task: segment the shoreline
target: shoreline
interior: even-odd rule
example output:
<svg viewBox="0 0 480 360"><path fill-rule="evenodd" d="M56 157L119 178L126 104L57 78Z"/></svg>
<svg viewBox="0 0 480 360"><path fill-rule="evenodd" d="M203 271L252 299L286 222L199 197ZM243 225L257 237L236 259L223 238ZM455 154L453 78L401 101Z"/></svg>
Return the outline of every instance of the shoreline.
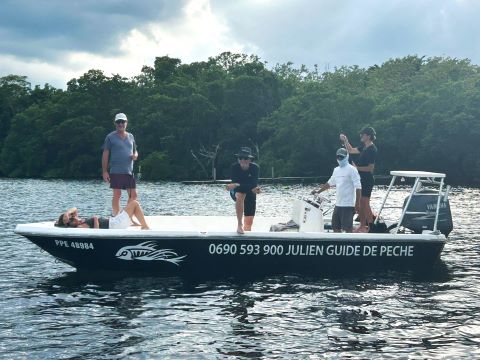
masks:
<svg viewBox="0 0 480 360"><path fill-rule="evenodd" d="M329 179L330 175L318 175L320 176L290 177L266 178L260 178L260 184L265 185L283 185L292 184L311 185L324 183ZM170 183L180 183L186 185L222 185L230 183L230 179L206 180L194 180L166 179L162 180L146 179L137 180L138 184L144 182L151 183L155 182ZM0 181L16 180L20 181L29 180L54 181L104 181L99 177L71 178L56 178L50 177L46 178L38 177L4 177L0 176ZM446 184L454 187L473 188L480 188L480 182L449 182L447 174L447 179ZM381 186L388 185L391 178L391 175L375 175L375 186ZM395 186L400 186L404 184L398 184ZM408 185L408 180L404 183Z"/></svg>

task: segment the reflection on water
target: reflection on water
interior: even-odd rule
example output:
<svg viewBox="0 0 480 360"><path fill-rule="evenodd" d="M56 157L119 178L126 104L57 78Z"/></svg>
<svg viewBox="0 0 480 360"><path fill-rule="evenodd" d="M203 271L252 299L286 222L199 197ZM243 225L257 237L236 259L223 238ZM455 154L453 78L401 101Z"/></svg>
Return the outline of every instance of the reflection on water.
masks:
<svg viewBox="0 0 480 360"><path fill-rule="evenodd" d="M311 277L285 276L238 280L193 280L174 278L94 276L73 271L12 232L17 222L53 219L65 208L77 205L83 214L109 215L110 190L100 182L17 180L0 180L3 193L8 195L6 206L0 209L0 225L3 250L0 284L0 357L7 359L20 358L36 359L55 358L112 359L127 357L140 358L220 358L230 356L242 358L314 358L332 357L358 359L371 358L480 358L480 321L477 316L480 309L479 230L478 217L479 189L459 189L450 196L455 226L442 256L443 261L428 273L416 274L392 272L364 274L356 277ZM148 214L205 215L234 214L233 204L221 186L187 186L179 184L143 182L139 187L140 200ZM259 214L273 216L289 212L291 198L310 192L310 187L269 185L259 199ZM378 204L384 190L376 190L372 203ZM406 193L396 193L399 201Z"/></svg>

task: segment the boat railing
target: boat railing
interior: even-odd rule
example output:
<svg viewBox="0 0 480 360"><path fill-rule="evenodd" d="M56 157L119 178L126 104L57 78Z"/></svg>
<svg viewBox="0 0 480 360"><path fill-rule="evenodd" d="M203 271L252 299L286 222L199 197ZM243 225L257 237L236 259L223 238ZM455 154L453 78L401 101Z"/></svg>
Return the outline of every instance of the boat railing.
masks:
<svg viewBox="0 0 480 360"><path fill-rule="evenodd" d="M423 189L423 182L429 185L438 186L437 195L437 200L433 228L433 232L438 232L438 221L440 209L440 204L443 197L444 202L448 197L450 186L447 187L443 194L445 174L441 173L434 173L411 171L391 171L392 178L377 214L374 224L378 223L381 214L384 209L389 209L394 208L399 209L403 209L395 231L396 235L399 231L401 226L406 215L427 215L427 212L417 211L408 211L413 196L432 195L432 193L423 193L419 192ZM385 206L387 199L392 191L396 180L399 176L403 181L405 177L415 178L415 181L412 187L412 189L407 199L405 206L400 207L398 206Z"/></svg>

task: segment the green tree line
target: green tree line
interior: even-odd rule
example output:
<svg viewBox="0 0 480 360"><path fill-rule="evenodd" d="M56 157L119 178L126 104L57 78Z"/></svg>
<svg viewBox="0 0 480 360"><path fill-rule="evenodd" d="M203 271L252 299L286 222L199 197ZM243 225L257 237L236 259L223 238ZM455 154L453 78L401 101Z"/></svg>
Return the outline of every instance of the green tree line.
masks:
<svg viewBox="0 0 480 360"><path fill-rule="evenodd" d="M446 172L450 183L480 185L480 162L478 148L480 136L480 69L468 60L443 57L428 58L412 56L390 60L368 68L342 67L322 73L289 63L268 67L266 62L254 55L236 54L226 52L202 62L182 64L181 60L165 56L156 58L153 66L144 66L136 77L128 78L117 75L108 76L99 70L90 70L78 78L69 81L65 90L55 88L49 85L32 87L25 76L9 75L0 78L0 177L71 178L92 178L101 176L101 148L105 137L113 128L114 113L125 112L129 118L128 130L135 135L140 155L136 167L141 166L143 178L157 180L210 179L214 167L218 178L225 178L238 148L245 145L254 148L264 176L269 176L273 166L276 176L300 176L329 175L335 164L334 151L340 146L338 135L342 131L348 135L353 145L358 144L358 131L369 124L377 130L379 155L375 173L384 174L393 169L438 171Z"/></svg>

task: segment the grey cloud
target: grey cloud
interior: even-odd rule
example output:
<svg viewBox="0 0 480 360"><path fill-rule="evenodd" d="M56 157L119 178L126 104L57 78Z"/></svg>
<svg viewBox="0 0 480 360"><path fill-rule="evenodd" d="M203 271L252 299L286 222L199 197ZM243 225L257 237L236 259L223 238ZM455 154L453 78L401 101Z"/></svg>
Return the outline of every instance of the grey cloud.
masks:
<svg viewBox="0 0 480 360"><path fill-rule="evenodd" d="M212 8L228 22L234 37L241 42L252 43L260 49L262 57L271 63L292 61L297 64L313 65L318 64L321 68L327 64L331 66L354 65L366 66L381 63L390 58L414 54L432 56L468 57L475 62L480 62L480 34L476 27L480 13L480 2L469 1L437 0L414 1L396 0L389 1L379 0L347 1L280 0L267 3L254 3L249 8L241 2L212 0Z"/></svg>
<svg viewBox="0 0 480 360"><path fill-rule="evenodd" d="M230 28L229 39L233 43L251 45L255 52L271 64L293 61L296 65L318 65L321 71L327 66L355 65L368 66L381 63L390 58L414 54L432 56L447 56L472 59L473 63L480 63L480 34L477 23L480 16L480 1L470 0L275 0L269 1L239 0L210 0L212 11ZM83 51L106 56L117 56L119 40L135 27L149 36L148 25L154 23L168 24L171 20L183 16L182 10L188 0L76 0L0 0L0 54L32 63L35 59L54 67L65 63L63 56L72 51ZM29 74L34 79L43 78L41 73ZM10 64L1 64L0 69L15 68Z"/></svg>
<svg viewBox="0 0 480 360"><path fill-rule="evenodd" d="M108 54L113 55L117 53L118 40L134 28L141 28L150 23L163 21L179 15L185 1L151 0L134 1L124 0L103 0L99 1L91 0L76 1L54 0L1 0L0 5L0 52L5 55L11 55L24 58L33 58L55 62L60 53L71 51L83 51L101 54Z"/></svg>

